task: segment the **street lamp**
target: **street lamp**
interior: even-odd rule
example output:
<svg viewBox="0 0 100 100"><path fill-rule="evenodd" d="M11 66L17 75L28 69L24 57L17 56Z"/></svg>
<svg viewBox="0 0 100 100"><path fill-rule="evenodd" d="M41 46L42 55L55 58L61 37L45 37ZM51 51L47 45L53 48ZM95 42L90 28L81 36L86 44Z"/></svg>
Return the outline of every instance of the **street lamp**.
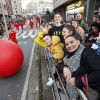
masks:
<svg viewBox="0 0 100 100"><path fill-rule="evenodd" d="M1 4L3 16L4 21L6 30L6 34L7 38L9 37L8 32L7 23L6 22L4 10L4 5L2 1L3 0L1 0Z"/></svg>

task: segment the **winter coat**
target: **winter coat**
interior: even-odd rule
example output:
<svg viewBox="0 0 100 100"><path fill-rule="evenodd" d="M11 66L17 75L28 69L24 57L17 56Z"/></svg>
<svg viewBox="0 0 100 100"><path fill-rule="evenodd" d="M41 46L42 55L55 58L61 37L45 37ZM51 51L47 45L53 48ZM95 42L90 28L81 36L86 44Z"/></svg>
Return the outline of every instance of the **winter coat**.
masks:
<svg viewBox="0 0 100 100"><path fill-rule="evenodd" d="M21 24L21 28L23 31L23 26L26 24L22 23Z"/></svg>
<svg viewBox="0 0 100 100"><path fill-rule="evenodd" d="M18 42L16 38L16 32L15 31L11 31L9 34L9 41L11 38L12 42L16 42L14 43L18 44Z"/></svg>
<svg viewBox="0 0 100 100"><path fill-rule="evenodd" d="M48 49L53 53L53 58L58 60L62 59L64 55L64 50L63 52L64 45L59 41L61 41L59 37L60 36L52 36L52 43L49 47L48 45Z"/></svg>
<svg viewBox="0 0 100 100"><path fill-rule="evenodd" d="M40 45L41 46L46 48L48 46L44 43L43 39L44 29L35 39L34 41Z"/></svg>
<svg viewBox="0 0 100 100"><path fill-rule="evenodd" d="M34 23L31 21L29 22L30 28L33 28Z"/></svg>
<svg viewBox="0 0 100 100"><path fill-rule="evenodd" d="M88 41L92 43L96 42L96 40L92 39L93 40L89 40L90 37L100 37L99 36L99 32L97 32L98 34L97 34L92 31L92 32L89 33L88 37ZM98 39L99 39L100 38L98 38Z"/></svg>
<svg viewBox="0 0 100 100"><path fill-rule="evenodd" d="M85 23L84 19L79 20L78 22L83 29L84 29L85 33L88 33L89 31L89 29L86 22Z"/></svg>
<svg viewBox="0 0 100 100"><path fill-rule="evenodd" d="M82 37L82 44L85 44L85 32L81 27L77 27L76 30L77 33L81 35L80 36Z"/></svg>
<svg viewBox="0 0 100 100"><path fill-rule="evenodd" d="M97 38L96 42L99 43L100 43L100 33L99 31L99 36Z"/></svg>
<svg viewBox="0 0 100 100"><path fill-rule="evenodd" d="M87 75L89 87L94 88L99 94L100 96L100 76L99 78L100 74L100 56L95 53L93 49L89 48L85 48L82 53L81 55L80 66L77 72L77 76L75 78L75 83L78 88L82 88L84 86L82 80L81 81L81 76L84 76L86 73Z"/></svg>

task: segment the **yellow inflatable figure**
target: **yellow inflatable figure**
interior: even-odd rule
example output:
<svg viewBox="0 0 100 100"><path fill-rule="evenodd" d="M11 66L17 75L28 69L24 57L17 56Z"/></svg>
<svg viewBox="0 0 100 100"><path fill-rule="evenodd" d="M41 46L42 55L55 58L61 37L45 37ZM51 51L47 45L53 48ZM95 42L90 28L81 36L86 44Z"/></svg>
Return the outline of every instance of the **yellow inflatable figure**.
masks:
<svg viewBox="0 0 100 100"><path fill-rule="evenodd" d="M44 43L43 39L44 29L37 37L34 41L40 45L41 46L46 48L48 46Z"/></svg>

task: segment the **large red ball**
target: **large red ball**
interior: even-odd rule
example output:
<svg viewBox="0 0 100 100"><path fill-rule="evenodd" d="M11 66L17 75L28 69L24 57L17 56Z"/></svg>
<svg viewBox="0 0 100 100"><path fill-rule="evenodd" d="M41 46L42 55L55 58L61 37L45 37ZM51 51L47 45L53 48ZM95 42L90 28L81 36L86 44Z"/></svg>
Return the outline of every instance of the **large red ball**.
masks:
<svg viewBox="0 0 100 100"><path fill-rule="evenodd" d="M0 77L7 77L12 75L16 73L21 67L23 63L24 57L23 53L21 49L16 43L6 40L0 40Z"/></svg>

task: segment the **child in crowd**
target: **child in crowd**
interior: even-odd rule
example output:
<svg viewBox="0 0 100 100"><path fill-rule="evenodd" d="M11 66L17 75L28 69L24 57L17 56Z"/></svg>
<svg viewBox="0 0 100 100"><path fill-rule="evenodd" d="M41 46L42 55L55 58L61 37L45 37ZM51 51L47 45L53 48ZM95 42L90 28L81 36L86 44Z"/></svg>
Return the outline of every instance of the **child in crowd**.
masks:
<svg viewBox="0 0 100 100"><path fill-rule="evenodd" d="M17 45L18 43L18 42L16 38L16 33L13 29L13 27L11 27L11 32L9 34L9 40L11 40L11 41L16 43Z"/></svg>
<svg viewBox="0 0 100 100"><path fill-rule="evenodd" d="M61 62L64 55L64 50L63 52L64 45L59 41L61 41L59 36L52 36L51 38L51 36L47 34L43 36L43 40L47 46L49 50L54 54L48 56L51 58L52 58L52 57L57 60L58 60L58 64ZM49 78L49 81L47 83L48 86L52 86L50 85L53 84L53 79L51 78Z"/></svg>
<svg viewBox="0 0 100 100"><path fill-rule="evenodd" d="M47 29L45 29L44 34L48 34L49 30L53 27L53 24L48 24L47 27Z"/></svg>
<svg viewBox="0 0 100 100"><path fill-rule="evenodd" d="M62 59L64 55L64 51L63 50L64 46L61 42L60 38L57 36L52 36L51 38L51 36L47 34L43 36L43 40L44 42L47 46L49 50L53 53L52 56L54 59L58 60L58 63L60 59L61 60Z"/></svg>

